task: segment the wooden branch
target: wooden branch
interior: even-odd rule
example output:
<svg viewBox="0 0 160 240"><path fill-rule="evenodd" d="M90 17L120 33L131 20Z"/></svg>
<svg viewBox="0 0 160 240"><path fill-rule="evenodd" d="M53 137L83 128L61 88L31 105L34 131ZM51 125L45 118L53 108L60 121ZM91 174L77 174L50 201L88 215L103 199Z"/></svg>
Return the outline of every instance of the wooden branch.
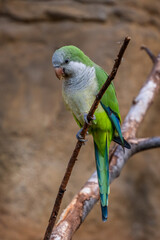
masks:
<svg viewBox="0 0 160 240"><path fill-rule="evenodd" d="M72 236L79 226L84 220L94 205L99 199L99 190L97 177L97 173L95 171L92 176L90 178L85 184L80 191L74 198L65 210L61 216L61 217L51 236L51 239L58 240L67 240L71 239ZM127 150L123 156L123 151L121 147L120 147L119 151L121 152L119 161L121 157L125 163L126 163L129 158L133 155L141 151L148 150L154 148L160 147L160 137L152 137L154 138L136 139L132 139L130 142L132 146L131 150ZM115 178L115 177L113 170L110 176L110 183L113 183L112 182Z"/></svg>
<svg viewBox="0 0 160 240"><path fill-rule="evenodd" d="M148 150L154 148L160 147L160 137L152 137L154 138L136 139L130 139L131 146L132 146L130 150L126 149L125 150L125 154L123 154L123 150L119 145L116 150L116 151L112 160L113 161L117 160L116 164L112 165L110 165L111 170L110 175L110 183L112 183L114 179L118 177L120 174L122 169L129 158L135 154L141 151Z"/></svg>
<svg viewBox="0 0 160 240"><path fill-rule="evenodd" d="M139 152L147 150L154 148L159 148L160 146L160 138L159 136L157 137L148 138L144 138L134 139L130 140L130 144L132 144L131 155L131 156Z"/></svg>
<svg viewBox="0 0 160 240"><path fill-rule="evenodd" d="M80 150L83 144L82 142L78 140L74 150L70 159L64 176L61 183L54 205L45 234L44 239L45 240L49 240L59 211L63 196L65 191L66 191L66 187L68 183L72 170L76 161ZM87 116L88 123L85 122L85 123L82 129L81 135L84 139L87 132L88 128L93 116L95 111L97 108L100 101L102 97L114 78L120 65L122 58L127 47L130 41L130 37L126 37L121 47L118 55L116 59L110 75L109 75L104 84L97 95L95 100Z"/></svg>
<svg viewBox="0 0 160 240"><path fill-rule="evenodd" d="M80 191L73 199L66 209L64 211L60 217L59 221L53 230L50 240L67 240L71 239L74 233L79 227L95 204L99 198L99 190L96 171L95 172ZM123 133L126 139L134 139L138 128L151 104L158 91L160 87L160 55L157 57L151 72L146 82L133 102L130 110L125 119L124 123L122 127ZM110 162L110 183L117 177L119 176L122 169L126 162L133 153L133 146L131 150L126 149L124 154L121 146L118 146L112 155ZM137 145L140 146L142 142ZM147 143L143 145L147 146ZM138 147L137 148L138 153Z"/></svg>
<svg viewBox="0 0 160 240"><path fill-rule="evenodd" d="M123 136L127 139L131 138L135 138L136 132L146 113L150 106L153 101L154 97L158 92L160 87L160 55L158 55L156 59L155 63L147 80L143 87L141 89L138 95L133 101L133 103L125 119L124 123L122 127Z"/></svg>
<svg viewBox="0 0 160 240"><path fill-rule="evenodd" d="M141 46L141 50L145 50L148 55L154 64L156 62L157 58L150 50L151 49L149 49L145 46Z"/></svg>

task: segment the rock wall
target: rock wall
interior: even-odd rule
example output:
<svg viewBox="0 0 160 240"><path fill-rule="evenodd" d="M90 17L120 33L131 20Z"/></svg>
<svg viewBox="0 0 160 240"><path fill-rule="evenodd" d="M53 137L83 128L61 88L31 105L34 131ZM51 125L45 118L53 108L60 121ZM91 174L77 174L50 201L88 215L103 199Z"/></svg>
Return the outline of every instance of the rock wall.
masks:
<svg viewBox="0 0 160 240"><path fill-rule="evenodd" d="M94 61L110 72L113 62L120 47L120 44L126 35L132 36L132 40L126 52L115 82L121 113L123 120L133 100L151 70L152 64L144 52L139 50L142 44L146 45L157 55L160 51L160 0L133 0L70 0L64 1L44 0L0 0L0 7L0 128L0 239L7 240L19 240L42 239L52 207L59 184L76 141L75 134L79 130L70 113L66 111L61 95L61 83L56 78L52 67L51 58L55 49L61 46L71 44L78 46ZM153 150L139 154L128 162L119 178L112 184L109 202L109 219L107 223L102 223L99 203L92 211L83 225L77 232L73 239L84 240L110 239L119 240L124 239L143 240L160 239L160 179L159 175L160 165L159 157L160 150ZM64 208L94 170L95 166L92 140L89 136L89 141L82 150L68 186L63 203ZM158 96L153 105L149 111L137 135L141 137L160 135L160 125L159 118L160 110Z"/></svg>

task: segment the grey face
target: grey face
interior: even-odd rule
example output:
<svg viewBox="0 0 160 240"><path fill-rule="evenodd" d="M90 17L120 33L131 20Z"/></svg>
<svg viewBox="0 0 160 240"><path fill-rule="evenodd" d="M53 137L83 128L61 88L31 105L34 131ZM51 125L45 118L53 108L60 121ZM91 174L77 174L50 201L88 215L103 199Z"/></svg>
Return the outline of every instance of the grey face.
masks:
<svg viewBox="0 0 160 240"><path fill-rule="evenodd" d="M63 73L66 78L71 75L72 75L72 70L70 65L70 61L68 57L67 59L67 57L63 51L59 50L57 50L53 55L52 59L52 63L54 67L55 68L59 68L63 69Z"/></svg>
<svg viewBox="0 0 160 240"><path fill-rule="evenodd" d="M64 55L62 53L62 51L61 53L58 49L57 52L56 50L52 57L52 63L55 68L57 67L61 67L64 62Z"/></svg>

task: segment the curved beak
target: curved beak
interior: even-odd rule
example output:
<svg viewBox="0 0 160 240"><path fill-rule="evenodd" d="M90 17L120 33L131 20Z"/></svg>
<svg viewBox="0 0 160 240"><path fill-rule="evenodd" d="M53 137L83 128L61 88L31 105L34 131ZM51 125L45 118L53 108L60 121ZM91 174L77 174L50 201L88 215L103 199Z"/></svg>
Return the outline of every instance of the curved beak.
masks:
<svg viewBox="0 0 160 240"><path fill-rule="evenodd" d="M58 79L60 80L64 79L64 73L63 68L62 68L58 66L56 66L55 68L54 66L55 72L55 73Z"/></svg>

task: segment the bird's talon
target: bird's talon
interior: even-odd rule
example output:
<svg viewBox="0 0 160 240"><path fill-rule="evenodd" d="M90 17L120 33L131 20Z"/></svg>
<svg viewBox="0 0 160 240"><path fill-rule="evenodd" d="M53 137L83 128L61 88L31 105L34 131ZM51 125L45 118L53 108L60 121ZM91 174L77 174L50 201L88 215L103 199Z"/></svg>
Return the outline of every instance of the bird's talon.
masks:
<svg viewBox="0 0 160 240"><path fill-rule="evenodd" d="M84 114L84 121L89 125L91 124L89 123L87 118L88 114Z"/></svg>
<svg viewBox="0 0 160 240"><path fill-rule="evenodd" d="M84 121L89 125L91 125L93 123L89 123L87 118L88 114L85 113L84 116ZM91 117L92 122L94 120L96 120L96 118L94 114L93 117Z"/></svg>
<svg viewBox="0 0 160 240"><path fill-rule="evenodd" d="M81 136L82 129L80 129L76 135L76 138L81 142L84 144L85 144L85 142L89 141L85 139Z"/></svg>

